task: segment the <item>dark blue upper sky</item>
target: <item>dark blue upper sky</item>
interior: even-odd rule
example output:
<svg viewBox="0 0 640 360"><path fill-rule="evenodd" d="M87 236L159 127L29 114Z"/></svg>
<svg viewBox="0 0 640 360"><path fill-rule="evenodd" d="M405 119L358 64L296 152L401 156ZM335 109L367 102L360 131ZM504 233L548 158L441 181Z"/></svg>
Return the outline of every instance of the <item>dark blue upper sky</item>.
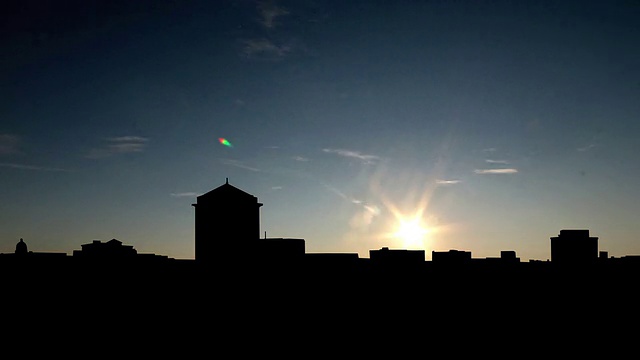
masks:
<svg viewBox="0 0 640 360"><path fill-rule="evenodd" d="M71 251L92 240L117 238L139 250L181 258L194 257L194 197L228 181L263 201L261 228L269 237L304 237L307 252L357 252L363 257L379 247L424 249L428 252L452 249L471 251L474 257L499 256L500 250L515 250L522 259L548 259L550 238L564 228L587 228L600 239L600 248L614 255L640 254L639 195L640 151L640 3L631 1L244 1L9 1L2 12L0 74L0 252L11 252L22 237L33 251ZM398 236L398 224L416 218L424 232L413 239ZM227 138L234 147L220 145L219 137Z"/></svg>

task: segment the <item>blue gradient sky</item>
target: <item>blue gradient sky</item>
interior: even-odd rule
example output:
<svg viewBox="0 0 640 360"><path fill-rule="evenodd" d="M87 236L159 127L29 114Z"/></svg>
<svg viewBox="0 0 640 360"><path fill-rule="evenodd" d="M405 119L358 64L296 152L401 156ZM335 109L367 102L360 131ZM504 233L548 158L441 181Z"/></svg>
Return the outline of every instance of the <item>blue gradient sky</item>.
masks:
<svg viewBox="0 0 640 360"><path fill-rule="evenodd" d="M0 252L14 252L17 241L23 237L30 250L70 252L95 239L117 239L141 252L188 259L194 257L194 197L228 182L258 197L261 203L261 229L268 237L304 237L307 252L357 252L362 258L380 247L424 249L429 261L432 251L466 250L474 257L498 257L501 250L514 250L523 261L550 259L550 238L563 229L586 228L600 238L599 248L613 256L640 254L640 45L640 4L636 1L296 1L247 1L21 1L7 7L2 16L0 80ZM393 235L398 218L418 214L430 231L420 242L407 243ZM234 147L221 146L218 137L227 138Z"/></svg>

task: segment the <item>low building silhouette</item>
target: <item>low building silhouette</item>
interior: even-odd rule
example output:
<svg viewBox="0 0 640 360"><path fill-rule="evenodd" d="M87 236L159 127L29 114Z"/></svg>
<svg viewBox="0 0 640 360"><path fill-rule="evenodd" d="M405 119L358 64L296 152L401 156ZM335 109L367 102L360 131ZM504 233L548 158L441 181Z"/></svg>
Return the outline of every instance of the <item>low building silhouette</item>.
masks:
<svg viewBox="0 0 640 360"><path fill-rule="evenodd" d="M467 264L471 261L472 257L471 252L453 249L446 251L432 251L432 262L435 264L457 265L462 264Z"/></svg>
<svg viewBox="0 0 640 360"><path fill-rule="evenodd" d="M120 241L116 239L112 239L106 242L102 242L101 240L94 240L90 243L81 245L81 250L73 250L73 256L78 257L107 258L123 258L136 256L137 252L132 245L125 245Z"/></svg>
<svg viewBox="0 0 640 360"><path fill-rule="evenodd" d="M484 259L488 262L495 263L507 264L518 263L520 262L520 258L516 256L516 252L512 250L502 250L500 253L500 257L488 257Z"/></svg>
<svg viewBox="0 0 640 360"><path fill-rule="evenodd" d="M305 254L305 240L298 238L262 238L256 244L256 251L261 259L268 261L302 260Z"/></svg>
<svg viewBox="0 0 640 360"><path fill-rule="evenodd" d="M560 265L593 264L598 260L598 237L591 237L588 230L584 229L562 229L557 237L551 237L551 260L555 265Z"/></svg>
<svg viewBox="0 0 640 360"><path fill-rule="evenodd" d="M405 266L425 263L425 250L392 249L387 248L389 247L383 247L378 250L370 250L369 253L370 258L373 265L396 266Z"/></svg>

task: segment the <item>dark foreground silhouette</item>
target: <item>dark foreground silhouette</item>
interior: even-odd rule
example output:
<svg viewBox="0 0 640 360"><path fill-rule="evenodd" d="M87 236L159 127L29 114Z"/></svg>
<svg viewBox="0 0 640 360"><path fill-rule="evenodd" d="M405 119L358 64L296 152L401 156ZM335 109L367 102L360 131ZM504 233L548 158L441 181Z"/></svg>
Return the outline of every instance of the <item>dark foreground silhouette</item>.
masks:
<svg viewBox="0 0 640 360"><path fill-rule="evenodd" d="M610 258L598 250L596 237L589 236L588 230L564 230L551 239L552 260L521 262L512 251L504 251L499 258L474 259L465 251L432 252L432 261L424 261L424 252L386 249L372 250L370 258L364 259L352 254L305 254L303 239L260 239L257 212L262 203L227 183L198 198L196 209L196 260L179 260L152 254L138 254L133 247L115 240L85 244L71 255L31 252L21 239L14 253L0 256L5 324L13 333L34 335L34 328L41 332L44 325L57 328L46 332L51 338L63 337L66 344L78 342L104 351L124 349L128 343L150 341L147 355L155 354L165 346L180 344L192 350L204 351L214 346L216 355L224 349L257 356L275 348L281 350L305 343L314 348L333 348L341 343L368 350L385 347L385 342L400 337L433 346L441 342L483 341L497 346L531 341L544 333L548 342L570 334L584 343L573 350L574 354L586 349L585 342L598 334L598 341L615 336L620 342L630 333L621 331L637 321L639 265L636 256ZM539 347L536 341L524 348Z"/></svg>

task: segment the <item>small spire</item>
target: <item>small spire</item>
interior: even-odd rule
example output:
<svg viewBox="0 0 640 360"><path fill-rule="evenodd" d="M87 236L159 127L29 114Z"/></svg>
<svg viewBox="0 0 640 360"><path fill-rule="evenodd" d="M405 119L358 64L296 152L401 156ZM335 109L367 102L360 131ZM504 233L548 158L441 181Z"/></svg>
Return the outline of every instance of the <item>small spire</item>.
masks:
<svg viewBox="0 0 640 360"><path fill-rule="evenodd" d="M228 176L226 179L226 184L228 184Z"/></svg>

